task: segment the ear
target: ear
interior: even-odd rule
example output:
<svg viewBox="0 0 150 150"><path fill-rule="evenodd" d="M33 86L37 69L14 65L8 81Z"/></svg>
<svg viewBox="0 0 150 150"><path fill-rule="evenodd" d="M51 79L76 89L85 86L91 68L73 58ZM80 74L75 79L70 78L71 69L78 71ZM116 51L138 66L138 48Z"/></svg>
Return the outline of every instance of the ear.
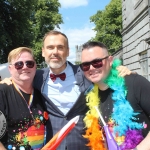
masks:
<svg viewBox="0 0 150 150"><path fill-rule="evenodd" d="M42 49L42 57L45 57L44 50L43 46Z"/></svg>
<svg viewBox="0 0 150 150"><path fill-rule="evenodd" d="M37 69L37 64L35 62L35 66Z"/></svg>
<svg viewBox="0 0 150 150"><path fill-rule="evenodd" d="M68 47L67 52L67 58L69 56L70 50Z"/></svg>
<svg viewBox="0 0 150 150"><path fill-rule="evenodd" d="M108 57L110 64L110 66L112 66L113 60L113 56L109 56L109 59Z"/></svg>
<svg viewBox="0 0 150 150"><path fill-rule="evenodd" d="M8 68L9 71L12 76L12 67L13 66L9 65Z"/></svg>

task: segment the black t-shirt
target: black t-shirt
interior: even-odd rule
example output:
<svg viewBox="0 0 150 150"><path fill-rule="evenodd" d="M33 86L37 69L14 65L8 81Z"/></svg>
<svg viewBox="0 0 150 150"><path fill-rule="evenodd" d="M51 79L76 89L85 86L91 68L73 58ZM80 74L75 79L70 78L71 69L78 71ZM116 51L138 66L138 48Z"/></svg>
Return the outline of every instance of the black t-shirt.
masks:
<svg viewBox="0 0 150 150"><path fill-rule="evenodd" d="M125 82L127 90L127 94L126 99L128 100L134 111L135 112L140 113L135 117L138 118L136 121L143 124L144 125L145 123L145 127L142 130L143 136L145 137L150 130L150 117L149 119L150 113L150 83L143 77L139 75L130 75L125 77ZM104 91L100 91L99 89L100 105L100 109L103 117L106 123L107 122L110 126L110 120L113 110L113 104L112 95L114 91L112 89L108 88L108 89ZM124 115L126 115L126 112L124 112Z"/></svg>
<svg viewBox="0 0 150 150"><path fill-rule="evenodd" d="M13 84L9 86L5 84L1 84L0 87L0 111L2 111L6 118L7 122L7 131L6 133L0 140L4 146L8 149L16 148L16 150L21 148L21 147L27 150L32 149L40 148L40 150L43 146L45 133L45 125L47 118L48 120L48 115L46 111L44 111L44 107L42 103L42 100L40 92L38 90L34 89L33 100L31 105L29 109L28 107L29 107L28 103L29 103L30 94L27 94L21 91L23 98L21 95L16 89Z"/></svg>

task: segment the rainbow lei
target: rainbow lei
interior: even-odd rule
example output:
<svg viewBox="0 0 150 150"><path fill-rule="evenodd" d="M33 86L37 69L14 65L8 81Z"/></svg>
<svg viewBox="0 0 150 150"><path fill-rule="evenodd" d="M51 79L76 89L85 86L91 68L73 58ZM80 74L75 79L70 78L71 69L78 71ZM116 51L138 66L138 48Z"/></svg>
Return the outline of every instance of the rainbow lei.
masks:
<svg viewBox="0 0 150 150"><path fill-rule="evenodd" d="M136 122L136 120L135 116L137 115L129 103L126 99L127 91L125 86L125 82L124 78L118 76L118 72L116 68L120 65L121 65L121 61L117 59L113 63L112 68L108 77L105 81L106 84L114 91L112 95L112 100L114 101L113 106L113 111L111 115L111 117L114 122L116 126L114 126L113 131L114 138L117 140L115 136L117 135L120 137L124 137L123 139L123 143L119 144L119 142L117 142L121 149L122 150L135 148L143 139L142 133L141 129L144 128L142 124ZM105 150L105 148L101 128L98 120L99 118L94 106L98 106L98 108L100 103L100 99L98 96L98 86L94 84L94 88L87 94L86 98L87 106L89 107L89 111L86 114L85 119L84 117L85 126L87 129L85 135L83 136L89 140L89 142L87 146L91 147L92 150Z"/></svg>

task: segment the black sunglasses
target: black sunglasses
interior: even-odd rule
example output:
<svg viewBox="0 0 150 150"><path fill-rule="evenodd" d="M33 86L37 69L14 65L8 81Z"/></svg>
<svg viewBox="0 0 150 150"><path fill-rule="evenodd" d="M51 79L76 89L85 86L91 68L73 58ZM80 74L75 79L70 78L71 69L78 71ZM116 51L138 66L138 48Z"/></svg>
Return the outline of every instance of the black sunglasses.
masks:
<svg viewBox="0 0 150 150"><path fill-rule="evenodd" d="M106 57L99 59L95 59L90 62L85 62L81 64L80 65L81 69L84 71L88 71L90 69L90 65L91 65L95 68L101 68L103 65L102 59L103 60L109 57L110 56L106 56Z"/></svg>
<svg viewBox="0 0 150 150"><path fill-rule="evenodd" d="M36 62L32 61L28 60L30 61L24 61L26 62L20 61L19 61L14 64L13 64L17 70L19 70L23 68L23 67L25 63L28 68L33 68L35 63Z"/></svg>

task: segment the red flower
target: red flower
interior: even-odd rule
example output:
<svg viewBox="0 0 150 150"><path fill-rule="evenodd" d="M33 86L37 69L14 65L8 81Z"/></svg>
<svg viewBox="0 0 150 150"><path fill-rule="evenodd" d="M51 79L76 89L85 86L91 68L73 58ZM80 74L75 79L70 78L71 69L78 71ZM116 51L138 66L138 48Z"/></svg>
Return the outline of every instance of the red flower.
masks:
<svg viewBox="0 0 150 150"><path fill-rule="evenodd" d="M49 119L48 114L45 110L43 114L45 119L48 120Z"/></svg>

